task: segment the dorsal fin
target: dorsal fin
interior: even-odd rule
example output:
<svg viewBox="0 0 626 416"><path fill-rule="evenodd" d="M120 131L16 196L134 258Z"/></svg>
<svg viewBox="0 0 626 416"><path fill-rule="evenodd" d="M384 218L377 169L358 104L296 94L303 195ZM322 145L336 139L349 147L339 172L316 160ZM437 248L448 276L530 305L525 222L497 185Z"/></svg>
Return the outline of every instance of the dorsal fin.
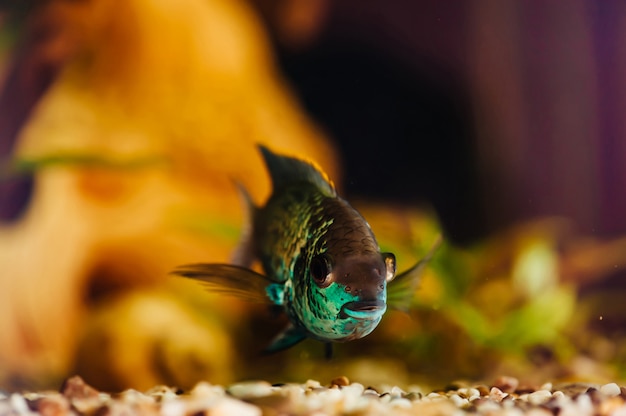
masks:
<svg viewBox="0 0 626 416"><path fill-rule="evenodd" d="M336 192L332 183L322 171L311 163L297 158L275 154L266 147L259 144L258 147L261 152L270 174L274 191L280 190L291 184L304 182L314 184L325 194L329 196L336 196Z"/></svg>

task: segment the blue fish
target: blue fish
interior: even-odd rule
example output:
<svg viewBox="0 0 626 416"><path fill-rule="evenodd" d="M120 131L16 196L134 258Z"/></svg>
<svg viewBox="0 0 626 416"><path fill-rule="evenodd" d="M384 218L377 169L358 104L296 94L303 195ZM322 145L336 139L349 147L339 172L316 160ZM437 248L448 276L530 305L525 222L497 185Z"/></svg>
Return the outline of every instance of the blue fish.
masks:
<svg viewBox="0 0 626 416"><path fill-rule="evenodd" d="M438 242L422 260L406 271L396 276L396 260L394 254L381 252L370 226L358 211L338 195L332 183L321 170L306 161L276 154L263 146L258 146L271 176L273 191L263 208L254 206L247 192L240 187L249 208L251 221L236 255L236 264L194 264L177 267L172 273L203 282L210 290L282 307L289 319L289 324L265 350L273 352L290 347L308 337L326 343L329 354L331 342L344 342L365 337L377 327L389 305L398 309L407 309L411 300L422 270L436 249ZM255 260L260 261L264 273L258 273L250 268Z"/></svg>

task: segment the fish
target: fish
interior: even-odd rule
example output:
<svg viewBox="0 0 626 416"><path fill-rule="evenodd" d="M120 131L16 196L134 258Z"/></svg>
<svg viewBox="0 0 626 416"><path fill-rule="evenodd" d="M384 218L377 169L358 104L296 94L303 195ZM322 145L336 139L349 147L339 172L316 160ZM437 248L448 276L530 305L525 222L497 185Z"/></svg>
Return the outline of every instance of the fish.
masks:
<svg viewBox="0 0 626 416"><path fill-rule="evenodd" d="M256 206L244 186L238 186L249 212L250 220L242 235L241 242L231 263L201 263L179 266L171 273L201 282L211 291L271 305L285 312L289 323L264 350L269 353L286 349L309 337L327 344L327 356L332 355L332 343L350 341L365 337L377 327L389 306L401 310L408 310L421 273L441 241L436 242L424 258L397 276L395 254L381 251L371 227L362 215L338 194L332 182L321 169L311 161L275 153L266 146L257 145L271 178L272 191L264 206ZM258 261L263 272L256 271L251 268Z"/></svg>

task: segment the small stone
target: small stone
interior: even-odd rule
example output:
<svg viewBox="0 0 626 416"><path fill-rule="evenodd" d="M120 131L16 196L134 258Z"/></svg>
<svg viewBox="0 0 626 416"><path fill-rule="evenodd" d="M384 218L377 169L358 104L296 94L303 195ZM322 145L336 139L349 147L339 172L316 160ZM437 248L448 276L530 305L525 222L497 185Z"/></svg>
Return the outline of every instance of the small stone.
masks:
<svg viewBox="0 0 626 416"><path fill-rule="evenodd" d="M118 398L124 402L129 403L154 403L155 399L152 397L134 389L128 389L113 397Z"/></svg>
<svg viewBox="0 0 626 416"><path fill-rule="evenodd" d="M70 406L69 401L63 396L57 393L57 394L46 396L36 400L35 405L35 409L40 415L45 416L63 416L68 414Z"/></svg>
<svg viewBox="0 0 626 416"><path fill-rule="evenodd" d="M305 382L304 387L307 389L311 389L318 388L322 387L320 382L315 380L310 379Z"/></svg>
<svg viewBox="0 0 626 416"><path fill-rule="evenodd" d="M393 386L390 390L389 394L390 393L392 397L401 397L406 394L401 388L397 386Z"/></svg>
<svg viewBox="0 0 626 416"><path fill-rule="evenodd" d="M380 403L389 403L391 400L392 396L388 393L384 393L379 396Z"/></svg>
<svg viewBox="0 0 626 416"><path fill-rule="evenodd" d="M615 383L607 383L609 384L605 384L600 387L600 392L605 395L611 397L618 396L621 392L621 390L619 386Z"/></svg>
<svg viewBox="0 0 626 416"><path fill-rule="evenodd" d="M469 389L465 387L461 387L456 390L456 394L457 394L462 398L469 398Z"/></svg>
<svg viewBox="0 0 626 416"><path fill-rule="evenodd" d="M471 403L475 406L475 409L479 411L479 414L484 414L486 415L493 414L495 415L502 411L502 407L497 403L488 399L484 398L480 398Z"/></svg>
<svg viewBox="0 0 626 416"><path fill-rule="evenodd" d="M187 410L187 406L184 402L177 400L173 400L171 401L167 401L162 404L160 408L160 416L184 416Z"/></svg>
<svg viewBox="0 0 626 416"><path fill-rule="evenodd" d="M81 399L71 399L71 403L74 408L79 412L84 414L93 412L97 409L102 406L103 401L102 401L97 398L85 398Z"/></svg>
<svg viewBox="0 0 626 416"><path fill-rule="evenodd" d="M500 402L510 394L504 392L497 387L492 387L492 388L489 393L489 398L494 401L496 402Z"/></svg>
<svg viewBox="0 0 626 416"><path fill-rule="evenodd" d="M553 384L550 382L548 382L544 384L538 389L543 390L552 391L553 389Z"/></svg>
<svg viewBox="0 0 626 416"><path fill-rule="evenodd" d="M412 391L408 393L403 397L411 401L418 401L422 399L423 395L421 392L418 392Z"/></svg>
<svg viewBox="0 0 626 416"><path fill-rule="evenodd" d="M589 395L583 394L581 394L576 398L575 403L578 409L578 413L581 414L592 414L594 406L593 405L592 400Z"/></svg>
<svg viewBox="0 0 626 416"><path fill-rule="evenodd" d="M480 397L480 393L478 389L474 388L469 388L468 391L468 400L473 400L479 397Z"/></svg>
<svg viewBox="0 0 626 416"><path fill-rule="evenodd" d="M78 376L74 376L65 380L60 390L61 394L68 398L73 399L98 398L99 394L98 391L84 382L82 378Z"/></svg>
<svg viewBox="0 0 626 416"><path fill-rule="evenodd" d="M537 405L545 403L552 395L551 391L545 390L538 390L536 391L528 394L528 401L532 404Z"/></svg>
<svg viewBox="0 0 626 416"><path fill-rule="evenodd" d="M331 386L340 386L340 387L349 385L350 383L349 379L345 376L340 376L331 380Z"/></svg>
<svg viewBox="0 0 626 416"><path fill-rule="evenodd" d="M481 397L488 396L490 392L490 390L488 386L484 385L480 385L476 386L477 391L478 390Z"/></svg>
<svg viewBox="0 0 626 416"><path fill-rule="evenodd" d="M175 390L169 387L163 385L159 385L153 387L144 393L145 395L150 397L156 402L160 402L167 399L173 399L179 396L179 393Z"/></svg>
<svg viewBox="0 0 626 416"><path fill-rule="evenodd" d="M599 404L603 398L601 393L598 389L594 387L589 387L585 393L591 400L595 405Z"/></svg>
<svg viewBox="0 0 626 416"><path fill-rule="evenodd" d="M11 407L14 410L19 414L26 414L30 411L28 404L26 400L22 395L15 393L11 395L9 399Z"/></svg>
<svg viewBox="0 0 626 416"><path fill-rule="evenodd" d="M364 391L364 387L362 384L358 383L353 383L343 387L342 390L346 396L351 395L357 397L355 396L360 396L362 395Z"/></svg>
<svg viewBox="0 0 626 416"><path fill-rule="evenodd" d="M269 395L273 392L273 388L269 382L263 381L252 381L246 382L236 383L230 386L227 390L228 393L233 396L240 399L244 399L256 398Z"/></svg>
<svg viewBox="0 0 626 416"><path fill-rule="evenodd" d="M456 406L460 408L464 407L469 406L469 400L466 398L458 394L453 394L449 396L450 401Z"/></svg>
<svg viewBox="0 0 626 416"><path fill-rule="evenodd" d="M495 381L493 386L497 388L506 393L512 393L516 391L519 385L519 382L517 378L506 376L501 376Z"/></svg>
<svg viewBox="0 0 626 416"><path fill-rule="evenodd" d="M200 397L204 398L211 397L221 397L225 395L225 389L221 386L213 385L207 382L202 381L196 384L191 391L190 395L194 397Z"/></svg>
<svg viewBox="0 0 626 416"><path fill-rule="evenodd" d="M408 399L400 397L395 397L390 401L390 405L394 408L399 408L408 409L412 407L412 403Z"/></svg>

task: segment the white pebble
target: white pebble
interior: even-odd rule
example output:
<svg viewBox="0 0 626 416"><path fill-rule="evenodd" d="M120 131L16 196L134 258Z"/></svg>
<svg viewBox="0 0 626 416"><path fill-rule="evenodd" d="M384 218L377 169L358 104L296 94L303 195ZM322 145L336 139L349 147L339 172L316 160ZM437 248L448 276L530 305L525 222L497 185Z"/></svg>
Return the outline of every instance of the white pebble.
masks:
<svg viewBox="0 0 626 416"><path fill-rule="evenodd" d="M364 391L364 387L362 384L358 383L352 383L352 384L342 387L343 392L347 395L360 396L362 395Z"/></svg>
<svg viewBox="0 0 626 416"><path fill-rule="evenodd" d="M395 397L397 398L393 398L390 402L391 407L394 408L400 408L409 409L412 407L412 403L407 399L400 397Z"/></svg>
<svg viewBox="0 0 626 416"><path fill-rule="evenodd" d="M395 397L400 397L406 393L398 386L393 386L390 391L390 394Z"/></svg>
<svg viewBox="0 0 626 416"><path fill-rule="evenodd" d="M178 396L174 390L170 388L163 386L157 386L145 392L145 395L151 397L154 401L159 402L163 402L169 400L174 400L178 398Z"/></svg>
<svg viewBox="0 0 626 416"><path fill-rule="evenodd" d="M501 402L504 398L508 396L508 393L505 393L498 388L496 387L492 387L489 394L489 398L492 400L496 402Z"/></svg>
<svg viewBox="0 0 626 416"><path fill-rule="evenodd" d="M528 395L528 400L531 404L538 405L546 402L552 395L551 391L545 390L538 390L534 392L533 392Z"/></svg>
<svg viewBox="0 0 626 416"><path fill-rule="evenodd" d="M336 402L340 401L343 397L343 394L341 390L337 389L326 389L318 392L316 395L319 398L329 402Z"/></svg>
<svg viewBox="0 0 626 416"><path fill-rule="evenodd" d="M572 401L572 399L561 391L555 391L552 395L552 399L554 399L558 405L558 406L563 407L569 405Z"/></svg>
<svg viewBox="0 0 626 416"><path fill-rule="evenodd" d="M391 400L392 396L389 394L384 394L380 396L379 399L381 403L389 403Z"/></svg>
<svg viewBox="0 0 626 416"><path fill-rule="evenodd" d="M577 397L575 404L576 403L577 410L579 415L589 415L593 414L593 404L591 398L588 394L582 394Z"/></svg>
<svg viewBox="0 0 626 416"><path fill-rule="evenodd" d="M134 389L127 389L120 394L122 400L127 403L132 403L136 404L141 403L154 403L155 400L154 397L147 395Z"/></svg>
<svg viewBox="0 0 626 416"><path fill-rule="evenodd" d="M467 398L469 397L469 393L468 388L462 387L464 388L461 388L457 389L455 394L457 394L461 397ZM448 393L452 393L454 391L448 391Z"/></svg>
<svg viewBox="0 0 626 416"><path fill-rule="evenodd" d="M602 385L599 389L601 393L607 396L612 397L619 395L621 391L620 392L620 387L615 383L607 383L609 384Z"/></svg>
<svg viewBox="0 0 626 416"><path fill-rule="evenodd" d="M210 410L210 416L229 416L233 415L244 416L261 416L262 414L261 409L253 405L237 400L224 397L212 408Z"/></svg>
<svg viewBox="0 0 626 416"><path fill-rule="evenodd" d="M167 401L162 404L160 410L160 414L163 416L184 416L187 412L187 406L185 402L172 400L171 401Z"/></svg>
<svg viewBox="0 0 626 416"><path fill-rule="evenodd" d="M369 388L367 389L365 389L362 394L365 396L374 396L378 397L379 395L377 391Z"/></svg>
<svg viewBox="0 0 626 416"><path fill-rule="evenodd" d="M311 379L307 380L304 386L305 388L310 389L319 388L321 387L321 383L319 381Z"/></svg>
<svg viewBox="0 0 626 416"><path fill-rule="evenodd" d="M195 385L191 392L190 392L192 396L197 397L222 397L225 395L225 391L223 387L217 385L213 385L207 382L200 382Z"/></svg>
<svg viewBox="0 0 626 416"><path fill-rule="evenodd" d="M483 402L482 402L477 405L477 409L479 410L479 414L498 414L496 413L502 409L502 408L499 404L491 400L487 400Z"/></svg>
<svg viewBox="0 0 626 416"><path fill-rule="evenodd" d="M480 397L480 392L478 389L474 388L470 388L468 389L468 393L469 395L468 400L471 401Z"/></svg>
<svg viewBox="0 0 626 416"><path fill-rule="evenodd" d="M272 385L267 382L261 381L257 381L253 382L247 382L237 383L232 385L228 388L228 392L235 397L244 399L249 398L255 398L267 396L271 394L273 390Z"/></svg>
<svg viewBox="0 0 626 416"><path fill-rule="evenodd" d="M544 384L540 387L540 390L545 390L552 391L553 387L553 384L550 382L548 382Z"/></svg>
<svg viewBox="0 0 626 416"><path fill-rule="evenodd" d="M456 406L460 408L464 407L469 405L469 400L466 398L464 398L457 394L453 394L449 396L449 398L453 403Z"/></svg>
<svg viewBox="0 0 626 416"><path fill-rule="evenodd" d="M19 414L26 414L30 413L27 402L26 401L22 395L16 394L12 394L10 397L10 403L13 410Z"/></svg>

